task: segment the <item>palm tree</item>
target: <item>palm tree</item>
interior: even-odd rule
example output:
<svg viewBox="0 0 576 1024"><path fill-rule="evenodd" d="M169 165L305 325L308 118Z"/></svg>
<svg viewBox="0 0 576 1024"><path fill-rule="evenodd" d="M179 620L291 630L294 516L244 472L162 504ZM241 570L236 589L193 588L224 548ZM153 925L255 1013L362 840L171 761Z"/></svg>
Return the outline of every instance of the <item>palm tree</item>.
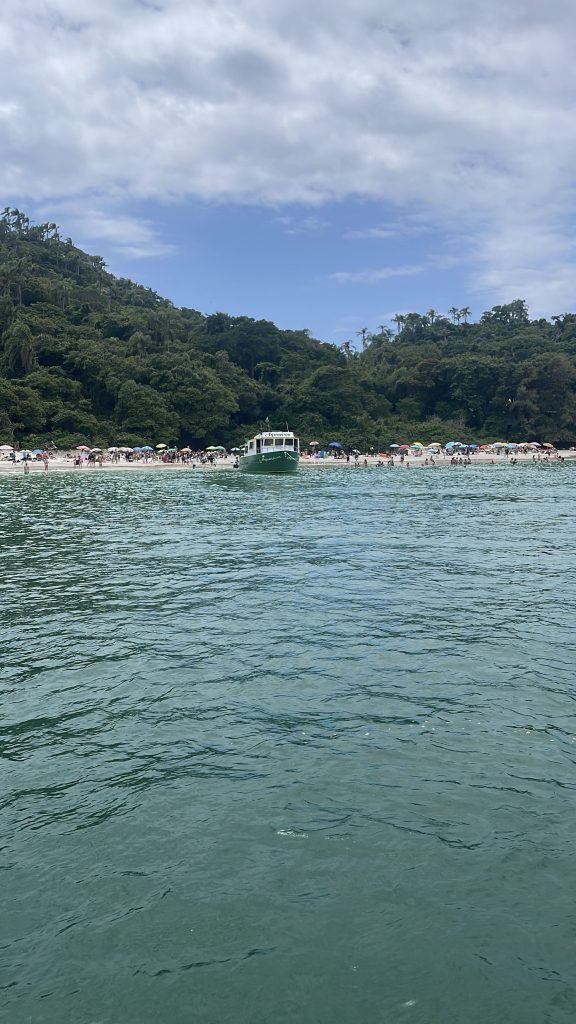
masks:
<svg viewBox="0 0 576 1024"><path fill-rule="evenodd" d="M397 328L397 332L400 332L401 328L403 328L406 320L405 316L400 314L396 314L392 319L393 322L396 323Z"/></svg>
<svg viewBox="0 0 576 1024"><path fill-rule="evenodd" d="M459 323L461 318L460 310L457 307L453 306L448 311L455 323Z"/></svg>
<svg viewBox="0 0 576 1024"><path fill-rule="evenodd" d="M357 335L362 337L362 345L363 351L366 347L366 337L368 333L368 328L364 327L356 332Z"/></svg>
<svg viewBox="0 0 576 1024"><path fill-rule="evenodd" d="M465 307L459 310L460 315L464 321L464 323L467 323L468 318L471 314L470 308L469 307Z"/></svg>

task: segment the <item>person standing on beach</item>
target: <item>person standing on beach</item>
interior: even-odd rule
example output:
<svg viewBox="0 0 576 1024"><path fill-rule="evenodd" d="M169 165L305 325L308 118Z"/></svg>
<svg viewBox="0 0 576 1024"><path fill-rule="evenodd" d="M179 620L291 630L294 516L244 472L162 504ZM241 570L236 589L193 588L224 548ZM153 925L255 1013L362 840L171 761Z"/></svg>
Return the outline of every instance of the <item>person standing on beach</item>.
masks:
<svg viewBox="0 0 576 1024"><path fill-rule="evenodd" d="M44 453L43 457L44 469L46 472L48 469L48 457L47 453Z"/></svg>
<svg viewBox="0 0 576 1024"><path fill-rule="evenodd" d="M30 470L29 464L27 460L24 460L24 473L27 474L31 471Z"/></svg>

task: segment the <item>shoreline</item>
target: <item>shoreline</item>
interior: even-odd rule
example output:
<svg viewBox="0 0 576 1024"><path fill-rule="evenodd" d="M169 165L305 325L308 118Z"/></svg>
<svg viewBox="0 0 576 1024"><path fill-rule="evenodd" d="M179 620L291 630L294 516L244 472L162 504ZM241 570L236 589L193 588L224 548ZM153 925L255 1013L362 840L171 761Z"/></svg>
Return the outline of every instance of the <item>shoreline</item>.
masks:
<svg viewBox="0 0 576 1024"><path fill-rule="evenodd" d="M106 463L90 467L86 464L81 467L75 466L71 460L55 458L49 461L47 471L42 461L28 461L30 473L24 474L24 462L13 463L8 460L0 460L0 477L17 476L70 472L80 475L96 476L102 473L119 472L143 472L180 471L194 473L210 473L234 470L233 461L223 460L211 465L175 463L147 462ZM394 467L378 466L380 460L374 456L361 457L358 464L328 457L323 459L300 458L299 466L306 470L381 468L385 470L414 468L418 469L455 468L451 465L450 456L440 456L435 459L435 465L426 464L423 458L409 457L403 464L396 458ZM576 461L576 452L564 450L558 452L559 458L541 458L534 461L532 455L516 455L516 465L560 465ZM469 465L496 466L510 465L510 456L474 455ZM363 465L366 457L367 466Z"/></svg>

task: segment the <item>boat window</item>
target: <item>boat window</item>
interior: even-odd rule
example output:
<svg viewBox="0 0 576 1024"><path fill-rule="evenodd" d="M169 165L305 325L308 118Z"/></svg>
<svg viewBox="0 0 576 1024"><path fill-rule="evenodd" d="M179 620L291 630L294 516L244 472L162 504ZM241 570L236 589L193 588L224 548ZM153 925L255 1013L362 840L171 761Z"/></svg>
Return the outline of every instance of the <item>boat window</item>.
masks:
<svg viewBox="0 0 576 1024"><path fill-rule="evenodd" d="M269 438L265 438L263 443L264 443L265 446L272 446L273 444L273 440Z"/></svg>
<svg viewBox="0 0 576 1024"><path fill-rule="evenodd" d="M293 443L292 439L287 439L289 438L285 439L285 446L290 447L294 446L293 445Z"/></svg>

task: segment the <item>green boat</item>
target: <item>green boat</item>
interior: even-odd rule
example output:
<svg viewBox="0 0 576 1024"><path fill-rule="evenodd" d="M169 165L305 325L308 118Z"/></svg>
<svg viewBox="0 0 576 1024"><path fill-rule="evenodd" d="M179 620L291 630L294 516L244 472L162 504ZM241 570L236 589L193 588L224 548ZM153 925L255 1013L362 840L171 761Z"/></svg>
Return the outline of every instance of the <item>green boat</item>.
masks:
<svg viewBox="0 0 576 1024"><path fill-rule="evenodd" d="M291 431L266 431L258 434L247 442L244 451L239 460L239 467L242 471L252 473L283 474L296 472L299 462L299 441Z"/></svg>

